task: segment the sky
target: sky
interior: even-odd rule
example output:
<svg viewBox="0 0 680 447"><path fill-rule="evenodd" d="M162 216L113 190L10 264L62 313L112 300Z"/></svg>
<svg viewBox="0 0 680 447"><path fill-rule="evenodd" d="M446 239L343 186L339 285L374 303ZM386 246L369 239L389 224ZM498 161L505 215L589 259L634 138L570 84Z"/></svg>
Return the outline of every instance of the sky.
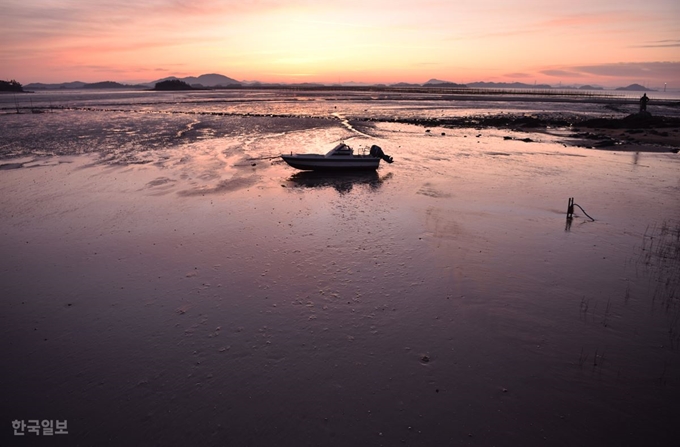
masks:
<svg viewBox="0 0 680 447"><path fill-rule="evenodd" d="M575 0L558 2L549 0L410 0L185 0L0 0L0 80L16 79L19 83L86 81L148 82L169 76L196 76L206 73L219 73L240 81L293 82L423 83L432 78L456 83L499 82L547 83L554 86L589 84L614 87L638 83L650 88L680 88L680 0Z"/></svg>

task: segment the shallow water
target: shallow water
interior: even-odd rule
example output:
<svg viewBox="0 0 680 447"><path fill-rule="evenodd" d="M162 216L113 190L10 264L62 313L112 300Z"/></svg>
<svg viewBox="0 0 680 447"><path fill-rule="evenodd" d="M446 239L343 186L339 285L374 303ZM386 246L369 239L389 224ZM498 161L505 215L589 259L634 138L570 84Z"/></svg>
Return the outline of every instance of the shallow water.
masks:
<svg viewBox="0 0 680 447"><path fill-rule="evenodd" d="M438 101L374 102L363 97L271 98L177 96L171 104L150 93L68 97L74 109L41 114L1 115L0 225L3 308L0 319L5 366L2 441L28 446L36 435L12 436L12 419L67 419L70 434L52 437L49 443L68 445L348 445L668 445L676 442L680 381L679 291L680 176L678 155L605 152L565 147L559 137L494 130L428 128L355 118L485 113L485 103L437 109ZM374 173L330 176L297 172L277 159L281 152L323 152L342 139L357 149L377 144L396 159ZM527 110L551 107L561 113L597 113L601 105L526 104ZM596 220L591 222L578 208L571 223L564 219L569 196Z"/></svg>

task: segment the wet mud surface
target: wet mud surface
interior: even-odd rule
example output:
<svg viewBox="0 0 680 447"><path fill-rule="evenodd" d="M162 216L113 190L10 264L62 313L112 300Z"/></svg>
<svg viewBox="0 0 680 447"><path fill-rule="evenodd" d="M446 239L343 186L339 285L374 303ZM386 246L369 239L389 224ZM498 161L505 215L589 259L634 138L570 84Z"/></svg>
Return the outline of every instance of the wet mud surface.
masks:
<svg viewBox="0 0 680 447"><path fill-rule="evenodd" d="M565 141L571 145L588 148L610 149L651 152L677 152L680 148L680 117L629 115L623 118L595 118L579 115L566 116L558 113L537 115L508 115L474 116L449 119L408 119L399 121L411 124L449 128L487 128L506 129L516 131L543 132L566 136ZM531 142L531 138L522 138L526 142Z"/></svg>
<svg viewBox="0 0 680 447"><path fill-rule="evenodd" d="M363 97L269 98L120 95L68 98L71 109L38 114L0 114L0 219L1 353L4 361L1 445L207 445L672 445L678 438L680 383L680 161L675 153L587 149L565 143L570 134L536 126L456 125L457 117L497 116L500 105L368 101ZM375 143L396 160L370 173L325 175L295 171L278 158L282 152L325 152L341 140L360 151ZM12 419L68 420L68 436L13 436ZM549 113L599 118L603 105L544 105L511 103L528 116ZM595 220L588 219L578 207L572 220L565 219L569 196Z"/></svg>

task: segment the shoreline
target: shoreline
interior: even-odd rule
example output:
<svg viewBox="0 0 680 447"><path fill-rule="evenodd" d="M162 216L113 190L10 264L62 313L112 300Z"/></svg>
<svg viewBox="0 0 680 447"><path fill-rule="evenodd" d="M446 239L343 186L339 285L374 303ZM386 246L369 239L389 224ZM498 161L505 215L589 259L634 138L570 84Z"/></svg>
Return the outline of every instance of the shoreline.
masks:
<svg viewBox="0 0 680 447"><path fill-rule="evenodd" d="M539 97L487 97L484 102L472 108L458 103L459 97L446 102L446 95L429 95L426 101L420 94L391 96L340 98L334 95L319 96L311 92L296 92L293 97L277 95L256 98L206 97L203 102L177 101L173 97L134 99L118 95L91 102L78 98L71 100L32 102L29 108L20 107L25 114L17 114L18 106L0 110L9 128L26 129L31 125L42 131L40 137L27 135L25 129L15 136L11 135L0 156L1 160L10 160L19 156L47 154L72 155L72 142L84 143L84 152L104 152L143 154L152 150L231 133L235 125L244 136L254 126L274 127L284 120L287 130L315 127L331 128L344 120L354 129L371 127L380 123L395 123L442 129L496 129L509 132L505 139L532 142L540 138L540 134L549 135L553 142L566 146L611 151L674 153L680 152L680 108L677 102L665 105L655 100L651 114L639 115L633 101L606 101L604 107L597 98L570 100L571 105L553 105L559 98ZM58 135L50 132L49 127L65 126L73 112L82 114L83 126L77 130ZM108 126L100 120L104 117L120 124L119 128L107 130ZM410 100L402 108L394 108L393 101ZM18 141L29 143L25 146L17 146ZM3 169L12 168L4 162Z"/></svg>
<svg viewBox="0 0 680 447"><path fill-rule="evenodd" d="M518 132L542 133L564 137L563 143L572 146L595 149L641 152L669 152L678 153L680 149L680 117L675 117L634 114L621 118L589 117L579 115L550 112L514 114L505 113L482 116L468 116L457 118L431 119L396 119L395 122L430 127L437 127L455 129L469 128L482 129L494 128ZM532 139L525 139L527 143Z"/></svg>

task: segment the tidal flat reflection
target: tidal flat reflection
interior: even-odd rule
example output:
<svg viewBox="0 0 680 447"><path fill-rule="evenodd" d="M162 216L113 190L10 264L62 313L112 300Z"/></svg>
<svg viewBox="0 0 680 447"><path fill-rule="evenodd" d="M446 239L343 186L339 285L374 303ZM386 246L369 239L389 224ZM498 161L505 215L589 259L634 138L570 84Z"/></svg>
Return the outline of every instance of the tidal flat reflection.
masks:
<svg viewBox="0 0 680 447"><path fill-rule="evenodd" d="M48 440L55 445L581 445L674 445L680 437L680 363L678 335L678 243L680 159L673 153L646 153L632 166L630 152L602 151L567 146L559 135L511 129L420 126L398 120L491 113L501 102L437 101L317 93L301 102L291 94L231 92L172 97L140 92L36 96L35 104L63 101L71 106L39 114L0 113L0 217L1 352L4 364L1 445L16 443L10 421L35 418L68 420L69 435ZM298 172L280 161L280 153L323 153L343 140L359 147L377 144L395 159L372 173L344 175ZM511 103L520 112L611 113L598 104L525 101ZM578 210L565 232L566 205L571 197L596 219L591 222Z"/></svg>
<svg viewBox="0 0 680 447"><path fill-rule="evenodd" d="M341 194L345 194L351 192L355 186L366 186L369 191L376 191L381 187L384 182L388 181L392 176L391 172L381 176L376 171L362 172L329 172L307 171L295 172L288 180L295 188L321 188L332 187Z"/></svg>

